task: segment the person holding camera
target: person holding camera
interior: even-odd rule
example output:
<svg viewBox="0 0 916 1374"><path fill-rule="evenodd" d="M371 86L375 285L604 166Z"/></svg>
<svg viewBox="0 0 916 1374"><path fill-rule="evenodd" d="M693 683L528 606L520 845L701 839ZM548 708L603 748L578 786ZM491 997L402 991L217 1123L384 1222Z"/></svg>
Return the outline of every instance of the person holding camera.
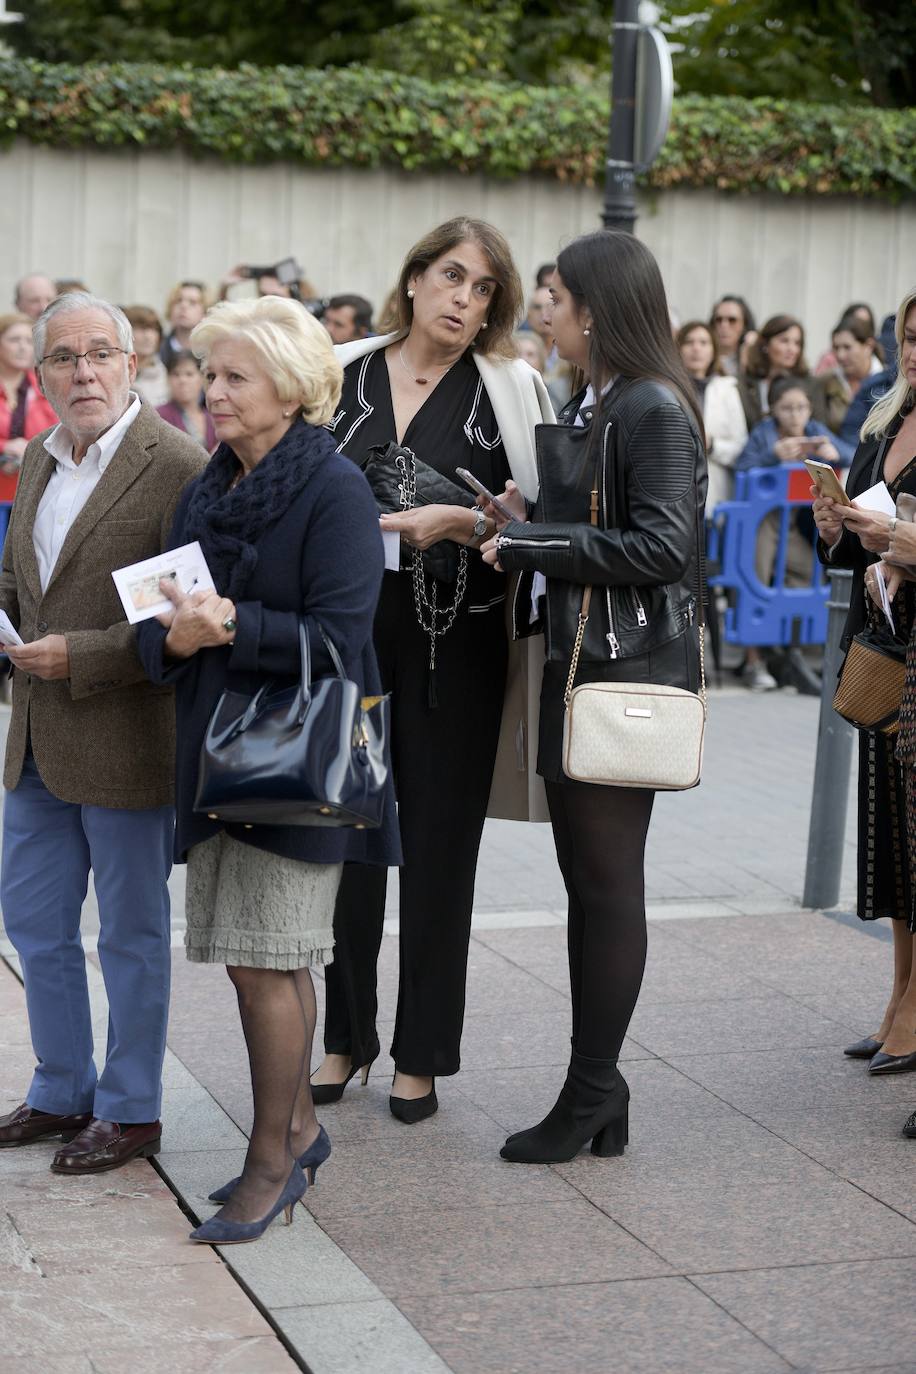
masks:
<svg viewBox="0 0 916 1374"><path fill-rule="evenodd" d="M234 287L247 282L255 282L257 296L277 296L284 299L294 299L304 304L312 314L321 315L324 303L318 298L316 289L304 276L301 268L295 258L288 257L273 264L264 266L239 263L222 277L220 284L219 300L230 299Z"/></svg>
<svg viewBox="0 0 916 1374"><path fill-rule="evenodd" d="M483 564L477 549L494 527L468 495L456 470L466 468L490 490L502 490L510 475L532 498L536 490L533 425L553 413L542 381L515 354L511 336L522 307L522 287L504 235L485 222L459 217L435 228L409 251L397 287L398 328L392 333L338 347L345 369L343 393L331 427L341 451L362 465L376 446L405 445L448 497L382 516L382 530L401 536L401 569L386 571L375 623L375 638L384 688L392 694L392 751L404 856L400 877L400 982L391 1054L396 1067L389 1108L400 1121L411 1125L438 1110L434 1078L459 1072L470 924L478 850L489 799L492 813L528 820L534 802L527 756L527 649L515 655L508 694L505 579ZM386 873L349 864L344 871L335 916L335 961L326 972L325 1059L311 1080L316 1102L336 1101L360 1068L364 1083L380 1049L376 1026L376 967L383 927ZM499 782L493 777L501 734Z"/></svg>

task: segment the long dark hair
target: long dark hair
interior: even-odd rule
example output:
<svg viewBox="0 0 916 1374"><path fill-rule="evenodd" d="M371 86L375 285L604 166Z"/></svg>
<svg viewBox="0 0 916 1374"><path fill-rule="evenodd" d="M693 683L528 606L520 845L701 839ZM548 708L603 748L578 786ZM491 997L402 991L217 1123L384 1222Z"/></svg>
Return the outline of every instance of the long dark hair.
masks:
<svg viewBox="0 0 916 1374"><path fill-rule="evenodd" d="M596 390L612 376L653 379L669 385L686 409L695 419L700 435L705 432L693 385L673 338L669 310L659 267L650 250L639 240L628 233L602 230L578 238L561 250L557 260L558 275L581 309L585 305L592 320L589 350L589 377Z"/></svg>
<svg viewBox="0 0 916 1374"><path fill-rule="evenodd" d="M763 380L769 375L769 366L768 345L772 339L796 327L800 333L800 351L798 359L790 374L796 376L809 376L809 369L804 356L805 338L804 326L798 318L788 314L779 314L770 318L760 327L756 340L749 350L746 371L748 376Z"/></svg>

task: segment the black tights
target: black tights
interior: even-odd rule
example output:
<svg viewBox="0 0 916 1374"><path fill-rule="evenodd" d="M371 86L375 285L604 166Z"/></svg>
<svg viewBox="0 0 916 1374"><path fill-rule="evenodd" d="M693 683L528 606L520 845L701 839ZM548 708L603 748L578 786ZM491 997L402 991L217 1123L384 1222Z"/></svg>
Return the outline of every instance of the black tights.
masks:
<svg viewBox="0 0 916 1374"><path fill-rule="evenodd" d="M224 1209L223 1215L236 1220L254 1220L267 1213L293 1168L294 1150L308 1144L318 1131L308 1083L308 1071L317 1007L310 972L306 967L292 972L234 966L226 968L236 990L249 1059L254 1105L254 1119L241 1182Z"/></svg>
<svg viewBox="0 0 916 1374"><path fill-rule="evenodd" d="M569 897L568 946L572 1005L573 1046L579 1054L596 1059L617 1059L640 991L646 956L646 931L644 881L644 850L654 797L651 790L616 788L576 782L546 782L546 790L559 864Z"/></svg>

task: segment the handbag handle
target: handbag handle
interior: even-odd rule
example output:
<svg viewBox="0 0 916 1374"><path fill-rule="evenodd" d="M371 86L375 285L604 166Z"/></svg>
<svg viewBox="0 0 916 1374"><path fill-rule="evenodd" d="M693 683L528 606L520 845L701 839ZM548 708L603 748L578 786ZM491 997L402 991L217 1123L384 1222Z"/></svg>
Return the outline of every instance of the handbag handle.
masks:
<svg viewBox="0 0 916 1374"><path fill-rule="evenodd" d="M311 658L308 631L305 616L300 616L298 625L300 649L301 675L297 711L297 724L303 726L311 699ZM346 676L338 650L320 622L316 622L319 633L338 677L343 680Z"/></svg>
<svg viewBox="0 0 916 1374"><path fill-rule="evenodd" d="M705 717L707 713L707 702L705 660L705 627L706 623L702 573L703 565L701 535L701 514L698 507L696 525L697 547L698 611L700 666L700 696ZM564 693L564 706L568 708L578 667L585 630L589 616L592 586L588 585L584 588L568 676ZM598 527L598 490L596 486L590 493L590 525ZM598 469L596 464L596 478Z"/></svg>
<svg viewBox="0 0 916 1374"><path fill-rule="evenodd" d="M300 679L296 707L297 724L301 727L304 723L311 700L311 656L306 617L300 616L298 623L298 630L300 653ZM272 682L265 682L252 697L235 730L235 734L244 732L257 716L264 696L272 687ZM344 679L346 675L339 652L321 624L317 622L320 635L339 678Z"/></svg>

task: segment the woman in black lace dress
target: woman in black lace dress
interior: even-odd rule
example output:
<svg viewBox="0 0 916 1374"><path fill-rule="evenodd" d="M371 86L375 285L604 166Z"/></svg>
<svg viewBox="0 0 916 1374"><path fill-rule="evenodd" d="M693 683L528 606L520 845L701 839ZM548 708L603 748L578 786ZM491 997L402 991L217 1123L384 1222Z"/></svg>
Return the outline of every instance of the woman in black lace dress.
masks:
<svg viewBox="0 0 916 1374"><path fill-rule="evenodd" d="M916 910L916 772L916 585L891 565L875 569L882 553L916 564L916 529L885 515L842 507L820 496L814 502L814 514L820 535L819 549L823 562L854 571L850 608L844 635L844 648L878 610L865 592L878 599L876 576L886 571L896 631L911 642L898 739L864 731L860 736L859 788L858 913L863 920L891 917L894 936L894 980L890 999L877 1030L844 1051L851 1057L868 1059L871 1075L916 1070ZM916 293L912 291L903 300L895 323L900 353L896 385L870 410L846 484L852 499L883 479L893 497L916 494Z"/></svg>

